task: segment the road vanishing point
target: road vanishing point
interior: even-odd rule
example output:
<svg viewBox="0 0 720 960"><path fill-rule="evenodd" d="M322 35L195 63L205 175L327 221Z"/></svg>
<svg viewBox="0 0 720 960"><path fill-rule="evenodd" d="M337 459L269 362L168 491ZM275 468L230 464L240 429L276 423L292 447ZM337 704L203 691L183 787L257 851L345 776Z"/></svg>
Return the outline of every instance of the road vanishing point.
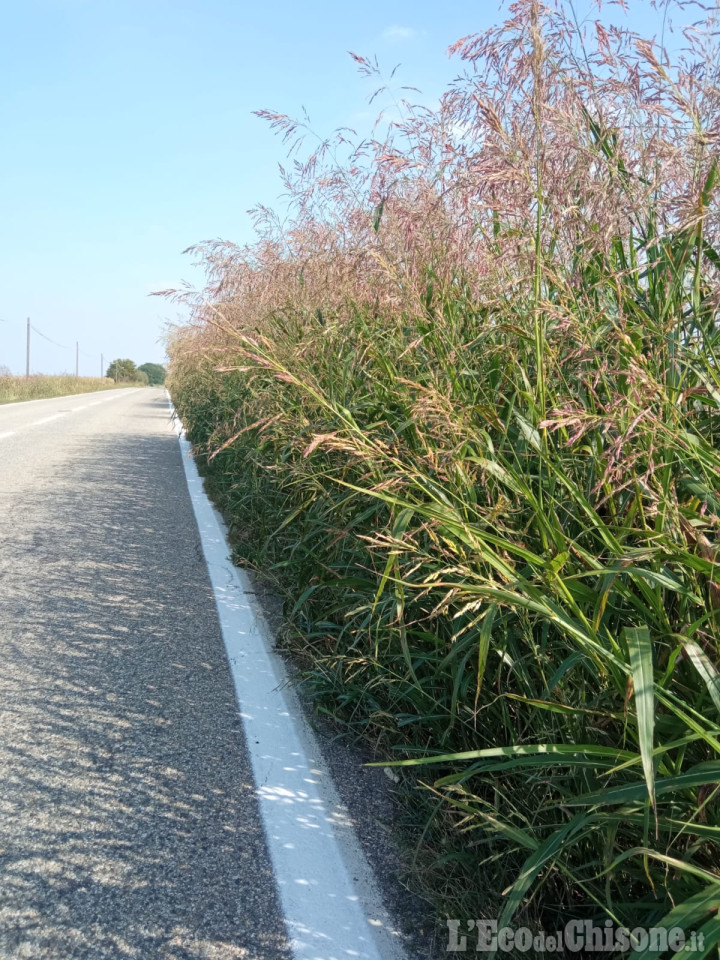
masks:
<svg viewBox="0 0 720 960"><path fill-rule="evenodd" d="M316 748L291 694L283 689L283 676L247 579L231 565L223 530L204 493L185 439L178 436L163 389L126 389L0 406L0 960L156 960L398 960L401 951Z"/></svg>

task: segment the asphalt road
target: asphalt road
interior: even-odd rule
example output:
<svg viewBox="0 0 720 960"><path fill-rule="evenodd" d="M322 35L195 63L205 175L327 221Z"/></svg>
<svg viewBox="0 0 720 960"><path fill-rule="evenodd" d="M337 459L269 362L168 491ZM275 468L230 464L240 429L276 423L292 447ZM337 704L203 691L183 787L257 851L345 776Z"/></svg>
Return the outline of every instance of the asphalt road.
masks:
<svg viewBox="0 0 720 960"><path fill-rule="evenodd" d="M200 543L164 392L148 389L116 391L0 407L0 959L139 958L276 960L290 956L264 839L232 684Z"/></svg>

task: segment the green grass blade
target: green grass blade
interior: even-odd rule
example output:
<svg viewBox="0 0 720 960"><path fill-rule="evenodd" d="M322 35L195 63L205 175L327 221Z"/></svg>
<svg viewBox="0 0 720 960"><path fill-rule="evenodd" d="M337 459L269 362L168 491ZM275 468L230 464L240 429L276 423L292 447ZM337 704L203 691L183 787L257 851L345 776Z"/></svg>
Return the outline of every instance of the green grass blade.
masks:
<svg viewBox="0 0 720 960"><path fill-rule="evenodd" d="M633 681L638 727L638 738L648 793L653 809L655 806L655 780L653 756L655 716L654 679L650 633L646 626L624 629L624 636L628 646Z"/></svg>

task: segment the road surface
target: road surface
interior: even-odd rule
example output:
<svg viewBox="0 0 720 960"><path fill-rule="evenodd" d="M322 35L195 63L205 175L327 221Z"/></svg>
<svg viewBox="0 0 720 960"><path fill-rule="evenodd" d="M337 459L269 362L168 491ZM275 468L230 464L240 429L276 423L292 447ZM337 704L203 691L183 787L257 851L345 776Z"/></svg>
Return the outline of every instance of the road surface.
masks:
<svg viewBox="0 0 720 960"><path fill-rule="evenodd" d="M0 406L0 958L183 960L272 960L291 956L258 808L241 722L178 446L163 390L127 390Z"/></svg>

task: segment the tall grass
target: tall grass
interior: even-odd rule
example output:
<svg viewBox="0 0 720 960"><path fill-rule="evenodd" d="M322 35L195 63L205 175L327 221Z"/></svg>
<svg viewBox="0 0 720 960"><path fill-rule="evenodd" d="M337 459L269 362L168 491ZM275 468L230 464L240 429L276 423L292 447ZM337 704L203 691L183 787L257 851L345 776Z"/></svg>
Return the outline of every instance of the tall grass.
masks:
<svg viewBox="0 0 720 960"><path fill-rule="evenodd" d="M0 403L16 402L20 401L56 397L116 388L118 384L108 378L76 377L69 375L52 376L48 375L33 375L29 377L0 376Z"/></svg>
<svg viewBox="0 0 720 960"><path fill-rule="evenodd" d="M718 530L720 526L719 242L717 197L720 85L715 24L688 32L686 52L675 65L651 42L599 24L583 36L569 11L521 0L498 29L461 41L454 50L467 69L434 112L403 105L406 119L383 139L347 147L347 133L324 143L286 174L297 207L289 225L258 212L258 243L246 249L216 243L202 248L209 288L193 301L193 322L173 333L169 389L233 527L239 557L271 571L286 591L291 633L321 707L391 754L437 798L435 823L454 824L435 894L441 910L462 904L468 916L541 923L552 930L569 917L609 919L630 927L662 923L704 931L708 956L720 940L720 719ZM305 132L281 114L263 113L292 140ZM356 56L362 72L376 73L373 63ZM431 822L418 847L437 833Z"/></svg>

